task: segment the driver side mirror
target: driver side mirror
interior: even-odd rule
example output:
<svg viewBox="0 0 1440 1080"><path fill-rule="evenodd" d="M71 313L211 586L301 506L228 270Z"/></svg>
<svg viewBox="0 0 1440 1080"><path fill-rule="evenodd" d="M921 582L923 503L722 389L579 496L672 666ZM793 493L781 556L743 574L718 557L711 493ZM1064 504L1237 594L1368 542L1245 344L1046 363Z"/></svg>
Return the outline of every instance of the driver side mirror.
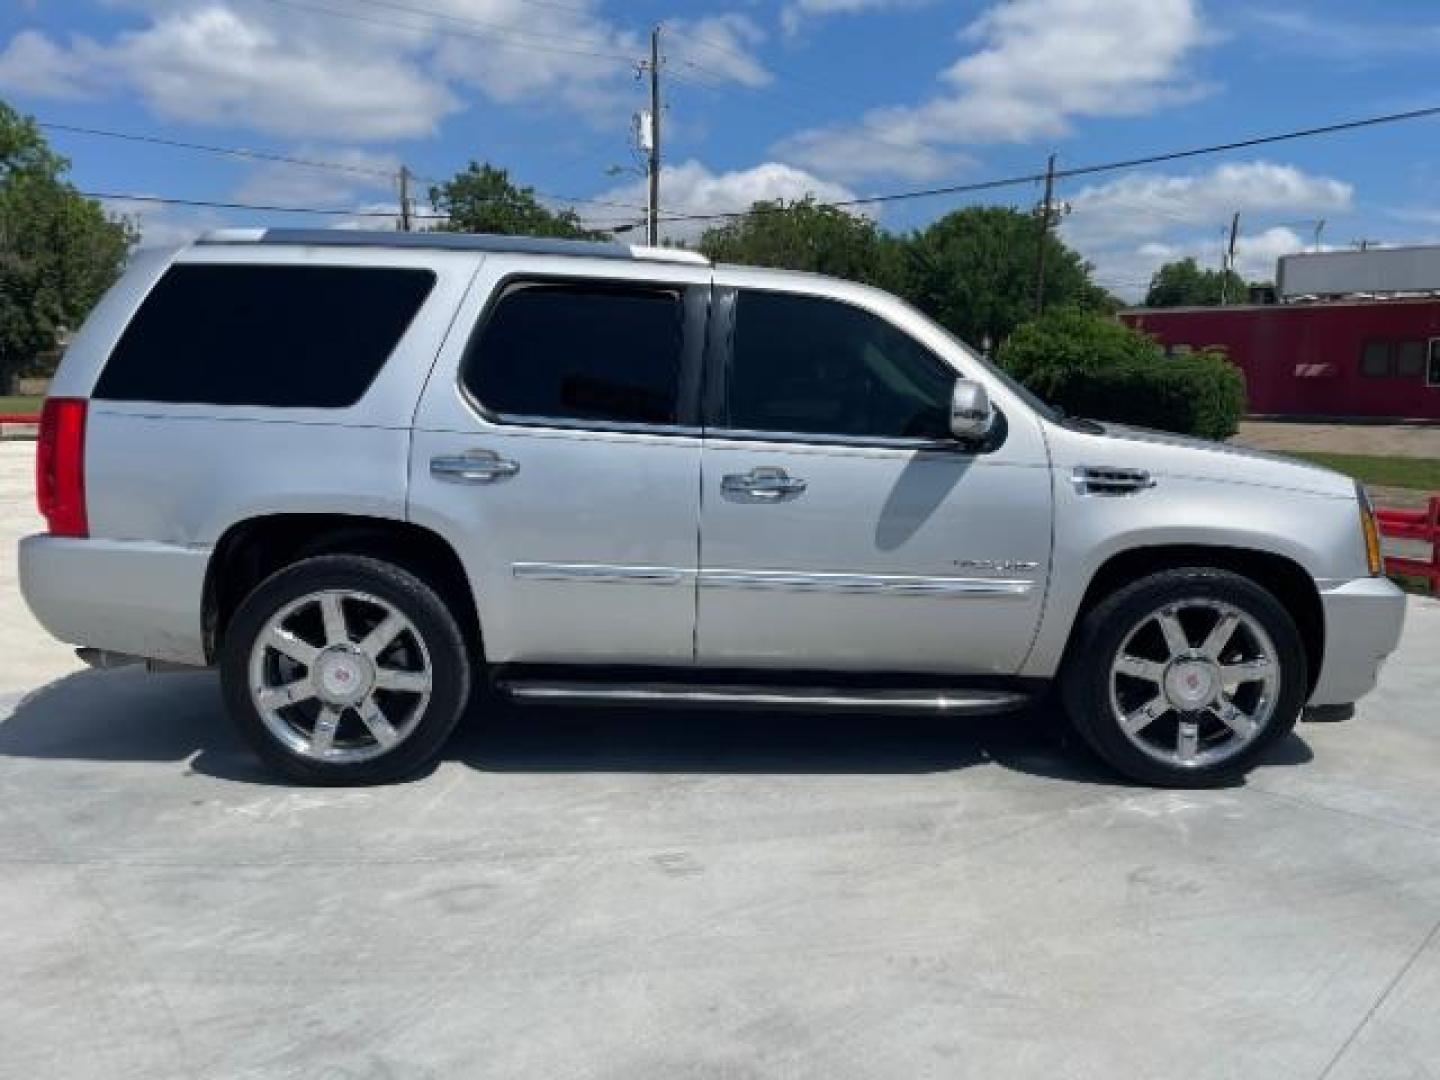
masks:
<svg viewBox="0 0 1440 1080"><path fill-rule="evenodd" d="M968 379L957 379L953 388L950 412L950 431L956 439L965 443L976 443L984 441L991 433L995 423L995 412L983 385Z"/></svg>

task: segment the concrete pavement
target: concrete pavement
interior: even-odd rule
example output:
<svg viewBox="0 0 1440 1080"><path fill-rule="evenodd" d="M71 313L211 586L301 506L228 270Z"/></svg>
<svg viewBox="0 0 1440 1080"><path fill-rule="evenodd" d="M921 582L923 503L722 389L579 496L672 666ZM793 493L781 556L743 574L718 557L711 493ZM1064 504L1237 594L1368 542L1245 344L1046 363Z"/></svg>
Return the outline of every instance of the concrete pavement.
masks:
<svg viewBox="0 0 1440 1080"><path fill-rule="evenodd" d="M13 537L35 526L20 445L0 451L0 1076L29 1078L306 1077L905 1078L1393 1078L1433 1076L1440 1058L1440 603L1414 598L1402 648L1353 722L1305 726L1241 787L1203 794L1124 787L1057 738L1047 718L961 721L514 710L468 727L432 775L389 789L308 791L272 783L229 729L212 676L83 672L29 620L14 589Z"/></svg>

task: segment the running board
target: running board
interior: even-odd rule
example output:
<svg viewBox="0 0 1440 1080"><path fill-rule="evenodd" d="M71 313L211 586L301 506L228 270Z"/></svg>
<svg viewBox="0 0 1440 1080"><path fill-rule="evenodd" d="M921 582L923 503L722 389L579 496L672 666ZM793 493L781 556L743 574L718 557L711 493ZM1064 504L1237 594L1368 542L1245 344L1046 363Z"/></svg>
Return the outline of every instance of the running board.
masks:
<svg viewBox="0 0 1440 1080"><path fill-rule="evenodd" d="M1024 708L1030 700L1026 694L1005 691L948 689L866 689L739 685L688 685L657 683L629 684L573 681L501 680L496 687L511 700L532 704L566 704L773 709L868 712L916 712L952 715L977 715L1013 711Z"/></svg>

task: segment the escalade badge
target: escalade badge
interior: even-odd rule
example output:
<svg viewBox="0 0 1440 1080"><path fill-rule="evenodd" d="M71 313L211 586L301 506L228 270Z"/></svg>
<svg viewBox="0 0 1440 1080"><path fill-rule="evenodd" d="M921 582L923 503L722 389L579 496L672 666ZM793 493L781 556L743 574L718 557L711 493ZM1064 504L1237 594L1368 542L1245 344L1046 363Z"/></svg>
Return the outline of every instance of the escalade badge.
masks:
<svg viewBox="0 0 1440 1080"><path fill-rule="evenodd" d="M960 568L990 572L1003 572L1032 571L1038 568L1038 562L1022 560L983 560L968 559L955 561L955 565Z"/></svg>

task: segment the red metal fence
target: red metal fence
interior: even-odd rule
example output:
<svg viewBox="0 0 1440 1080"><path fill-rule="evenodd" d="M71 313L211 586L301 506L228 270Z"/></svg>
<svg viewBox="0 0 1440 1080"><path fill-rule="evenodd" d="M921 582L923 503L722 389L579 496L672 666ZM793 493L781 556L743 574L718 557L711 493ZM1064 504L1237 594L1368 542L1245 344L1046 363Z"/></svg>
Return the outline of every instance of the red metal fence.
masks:
<svg viewBox="0 0 1440 1080"><path fill-rule="evenodd" d="M0 423L15 424L39 424L40 420L39 414L8 414L0 413Z"/></svg>
<svg viewBox="0 0 1440 1080"><path fill-rule="evenodd" d="M1432 593L1440 596L1440 495L1431 496L1427 510L1404 510L1382 509L1376 511L1382 535L1390 538L1420 541L1431 545L1430 560L1406 557L1386 556L1386 571L1427 580Z"/></svg>

